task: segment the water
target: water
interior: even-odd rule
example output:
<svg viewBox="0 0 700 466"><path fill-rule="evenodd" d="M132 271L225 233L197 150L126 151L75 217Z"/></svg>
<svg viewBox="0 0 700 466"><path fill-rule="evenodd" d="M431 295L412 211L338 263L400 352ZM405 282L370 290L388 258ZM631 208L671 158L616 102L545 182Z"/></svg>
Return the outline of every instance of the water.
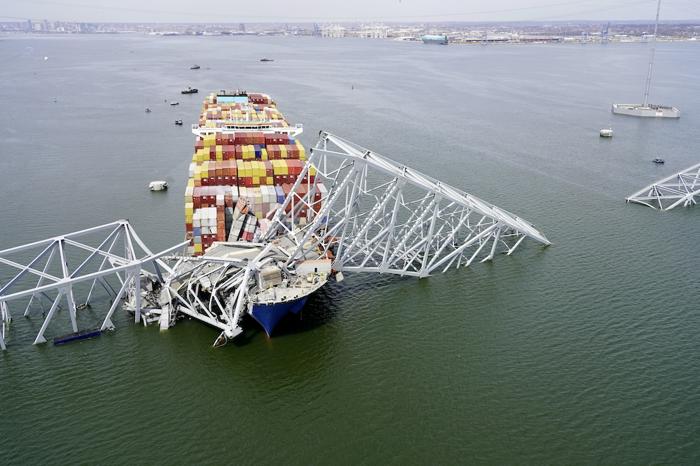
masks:
<svg viewBox="0 0 700 466"><path fill-rule="evenodd" d="M271 341L252 325L242 342L219 349L210 348L218 332L191 321L165 332L133 325L121 314L114 334L64 347L30 345L41 321L38 316L26 321L15 308L9 351L0 356L0 454L5 464L49 463L382 463L697 464L700 460L700 322L697 271L700 209L679 209L666 213L624 203L624 197L656 179L696 163L700 138L700 52L690 43L659 44L652 102L680 106L680 121L646 120L611 116L610 103L640 101L649 53L646 45L427 46L386 41L297 38L165 38L134 36L16 37L0 38L0 193L0 246L6 247L127 217L154 251L182 239L182 194L194 138L186 127L196 119L203 95L180 96L187 84L205 91L238 87L270 93L290 121L305 123L304 144L312 144L320 129L334 132L482 197L535 223L554 244L546 249L528 242L512 256L422 280L354 276L312 298L301 321L286 321ZM165 195L147 192L148 181L165 178L173 188ZM600 140L598 130L613 124L614 139ZM94 323L100 310L81 314L81 321ZM649 161L660 155L667 160L660 168ZM67 317L61 313L55 321L66 326ZM164 100L180 100L173 109Z"/></svg>

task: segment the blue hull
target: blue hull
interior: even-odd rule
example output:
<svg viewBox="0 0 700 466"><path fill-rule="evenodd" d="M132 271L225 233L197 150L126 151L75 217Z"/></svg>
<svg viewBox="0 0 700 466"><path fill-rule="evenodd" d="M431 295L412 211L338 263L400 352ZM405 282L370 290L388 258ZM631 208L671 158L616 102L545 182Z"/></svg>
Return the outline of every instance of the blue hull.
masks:
<svg viewBox="0 0 700 466"><path fill-rule="evenodd" d="M253 317L264 329L267 335L270 337L274 329L281 319L289 313L298 314L304 306L309 296L305 296L296 300L271 304L254 304L250 313Z"/></svg>

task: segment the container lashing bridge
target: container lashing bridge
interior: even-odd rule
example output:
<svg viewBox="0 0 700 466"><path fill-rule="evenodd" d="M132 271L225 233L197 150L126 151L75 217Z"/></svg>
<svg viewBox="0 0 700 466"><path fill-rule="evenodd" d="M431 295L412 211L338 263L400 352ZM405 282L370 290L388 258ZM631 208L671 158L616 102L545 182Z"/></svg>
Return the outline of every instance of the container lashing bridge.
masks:
<svg viewBox="0 0 700 466"><path fill-rule="evenodd" d="M63 300L66 304L72 331L78 332L76 314L101 290L109 296L111 304L101 319L100 331L113 328L112 317L120 305L134 315L134 322L159 323L161 329L167 329L186 315L221 330L215 344L222 344L242 332L241 319L260 295L265 268L274 262L288 282L305 273L304 263L330 261L337 281L346 273L379 273L421 278L492 259L499 253L511 254L528 238L546 246L550 241L530 223L511 213L424 174L332 134L322 132L302 172L282 204L269 215L270 224L266 232L259 231L253 242L217 243L202 256L194 257L174 253L184 249L188 242L178 244L158 253L151 252L126 220L0 251L0 266L16 271L13 277L0 286L1 348L6 349L11 314L9 303L23 300L24 316L30 316L38 301L46 315L34 343L46 342L45 333ZM77 301L75 295L77 288L88 293L85 301ZM99 238L93 246L77 240L88 236ZM314 290L327 284L324 278L311 286ZM318 196L321 182L326 188L325 198ZM70 269L69 263L79 263L77 267ZM25 260L13 259L16 254Z"/></svg>

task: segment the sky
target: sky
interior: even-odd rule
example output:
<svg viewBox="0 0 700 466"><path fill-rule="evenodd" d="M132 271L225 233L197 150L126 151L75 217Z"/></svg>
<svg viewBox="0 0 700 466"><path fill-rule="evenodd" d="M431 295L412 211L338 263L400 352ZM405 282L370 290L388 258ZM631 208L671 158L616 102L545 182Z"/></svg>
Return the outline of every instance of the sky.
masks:
<svg viewBox="0 0 700 466"><path fill-rule="evenodd" d="M203 2L187 0L1 0L0 20L22 19L93 22L272 22L335 22L352 21L375 22L390 21L413 22L468 21L546 21L569 20L648 20L654 18L657 0L207 0ZM663 0L661 19L687 20L700 18L700 0Z"/></svg>

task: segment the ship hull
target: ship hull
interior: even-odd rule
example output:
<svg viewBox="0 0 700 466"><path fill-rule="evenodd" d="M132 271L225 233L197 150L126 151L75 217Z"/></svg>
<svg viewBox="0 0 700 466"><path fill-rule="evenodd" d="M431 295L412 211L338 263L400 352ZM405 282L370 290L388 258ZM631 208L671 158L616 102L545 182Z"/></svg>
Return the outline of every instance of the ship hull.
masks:
<svg viewBox="0 0 700 466"><path fill-rule="evenodd" d="M253 304L250 314L263 328L269 338L279 322L288 314L298 314L307 302L308 295L298 299L284 302L272 303L257 303Z"/></svg>
<svg viewBox="0 0 700 466"><path fill-rule="evenodd" d="M655 105L629 104L613 104L612 109L612 113L620 115L651 118L680 118L680 110L674 107Z"/></svg>

